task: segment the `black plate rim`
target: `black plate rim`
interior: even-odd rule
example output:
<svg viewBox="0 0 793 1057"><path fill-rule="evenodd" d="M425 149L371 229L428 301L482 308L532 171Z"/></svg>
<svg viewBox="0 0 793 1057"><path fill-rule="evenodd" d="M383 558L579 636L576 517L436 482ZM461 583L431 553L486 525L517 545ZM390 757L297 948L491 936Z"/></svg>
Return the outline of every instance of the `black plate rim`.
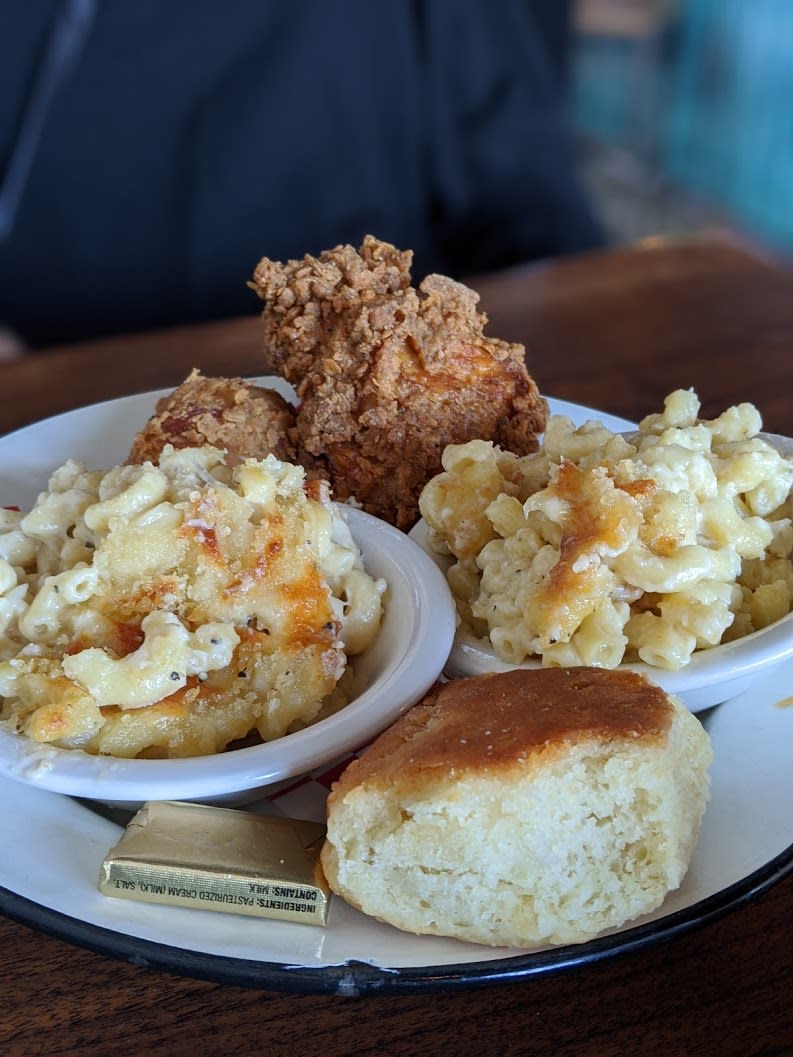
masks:
<svg viewBox="0 0 793 1057"><path fill-rule="evenodd" d="M582 943L487 961L417 967L385 968L357 961L336 965L316 967L257 961L180 948L110 930L57 911L0 886L0 913L45 934L116 960L185 977L229 985L287 993L340 995L350 997L444 992L485 987L586 966L670 940L712 922L756 898L793 872L793 843L766 864L715 894L665 917L613 934Z"/></svg>

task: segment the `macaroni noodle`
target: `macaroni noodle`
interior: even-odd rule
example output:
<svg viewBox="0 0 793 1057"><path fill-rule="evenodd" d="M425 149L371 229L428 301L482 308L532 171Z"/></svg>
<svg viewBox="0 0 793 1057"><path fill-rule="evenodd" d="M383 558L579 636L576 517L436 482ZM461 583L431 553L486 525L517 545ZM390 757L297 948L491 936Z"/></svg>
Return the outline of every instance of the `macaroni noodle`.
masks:
<svg viewBox="0 0 793 1057"><path fill-rule="evenodd" d="M74 461L60 466L30 512L0 511L0 702L2 718L24 735L64 747L124 756L185 756L220 751L233 741L255 734L267 741L316 719L322 707L343 705L342 679L349 657L366 650L378 632L386 584L369 576L339 508L330 502L326 486L306 483L302 469L271 457L228 466L222 452L211 447L177 450L167 447L159 462L90 472Z"/></svg>
<svg viewBox="0 0 793 1057"><path fill-rule="evenodd" d="M638 660L673 671L686 665L694 652L752 632L780 618L793 609L793 463L759 435L762 424L758 410L748 403L729 408L714 420L699 419L699 400L691 389L669 394L662 413L645 417L634 435L615 434L596 421L577 428L564 416L551 416L540 451L520 458L479 440L445 449L443 471L426 485L419 500L432 548L455 559L447 574L462 622L477 636L488 638L498 658L514 664L535 656L548 665L592 665L613 668L624 660Z"/></svg>

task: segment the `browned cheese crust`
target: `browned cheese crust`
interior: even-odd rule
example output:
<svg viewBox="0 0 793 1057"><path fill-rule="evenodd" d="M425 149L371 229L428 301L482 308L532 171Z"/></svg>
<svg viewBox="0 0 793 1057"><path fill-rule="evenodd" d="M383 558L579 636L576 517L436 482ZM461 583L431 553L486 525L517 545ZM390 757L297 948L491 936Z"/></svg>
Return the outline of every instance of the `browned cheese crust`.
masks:
<svg viewBox="0 0 793 1057"><path fill-rule="evenodd" d="M429 275L414 289L409 273L413 255L367 235L358 251L348 244L286 264L262 258L250 284L266 304L263 314L265 347L270 366L295 386L300 400L296 421L299 447L323 466L338 499L356 498L366 510L407 530L418 520L418 497L424 484L440 470L444 446L480 437L521 455L534 450L547 418L547 405L527 371L524 346L483 335L487 316L477 311L478 294L444 275Z"/></svg>

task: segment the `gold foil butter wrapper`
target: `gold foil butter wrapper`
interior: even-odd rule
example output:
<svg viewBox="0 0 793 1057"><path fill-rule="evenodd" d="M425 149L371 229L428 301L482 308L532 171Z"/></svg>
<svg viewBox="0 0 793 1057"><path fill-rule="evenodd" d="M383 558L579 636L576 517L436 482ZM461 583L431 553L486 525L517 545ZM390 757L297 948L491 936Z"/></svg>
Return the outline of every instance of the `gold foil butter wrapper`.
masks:
<svg viewBox="0 0 793 1057"><path fill-rule="evenodd" d="M131 820L118 844L107 855L100 870L99 891L108 896L270 918L320 926L326 925L330 893L318 860L325 834L325 825L307 821L249 814L239 810L168 801L155 801L145 804Z"/></svg>

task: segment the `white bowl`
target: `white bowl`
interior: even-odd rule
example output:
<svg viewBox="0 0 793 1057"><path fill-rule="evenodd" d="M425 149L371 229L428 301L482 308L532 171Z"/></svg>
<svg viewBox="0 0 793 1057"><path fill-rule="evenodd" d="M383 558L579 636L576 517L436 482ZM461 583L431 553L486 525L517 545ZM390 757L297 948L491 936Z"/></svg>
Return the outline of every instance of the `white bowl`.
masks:
<svg viewBox="0 0 793 1057"><path fill-rule="evenodd" d="M620 670L639 672L666 691L679 697L693 713L703 711L744 692L754 680L772 667L793 654L793 614L789 614L771 626L732 642L695 653L686 667L678 671L668 671L642 663L626 663L619 666ZM537 668L541 666L538 661L528 661L516 666L499 660L489 646L489 642L458 632L444 673L451 678L509 670L514 667Z"/></svg>
<svg viewBox="0 0 793 1057"><path fill-rule="evenodd" d="M696 652L686 666L678 671L668 671L643 663L626 663L618 666L622 669L641 673L668 692L677 695L692 712L704 711L745 691L755 679L783 660L793 655L793 612L765 628L726 644ZM488 639L481 639L459 627L444 672L449 679L521 668L529 669L542 667L538 660L528 660L519 665L510 664L497 657ZM421 546L444 574L452 560L432 551L427 543L428 527L421 520L411 532L411 538Z"/></svg>
<svg viewBox="0 0 793 1057"><path fill-rule="evenodd" d="M213 801L252 799L257 791L305 773L361 748L422 696L441 673L453 641L455 622L454 602L441 571L426 553L403 533L376 518L352 508L346 508L351 531L362 552L367 571L388 581L383 622L375 643L354 662L360 693L339 712L302 730L264 744L202 757L168 760L132 760L96 756L40 744L0 726L0 774L51 791L113 803L135 804L156 799Z"/></svg>

